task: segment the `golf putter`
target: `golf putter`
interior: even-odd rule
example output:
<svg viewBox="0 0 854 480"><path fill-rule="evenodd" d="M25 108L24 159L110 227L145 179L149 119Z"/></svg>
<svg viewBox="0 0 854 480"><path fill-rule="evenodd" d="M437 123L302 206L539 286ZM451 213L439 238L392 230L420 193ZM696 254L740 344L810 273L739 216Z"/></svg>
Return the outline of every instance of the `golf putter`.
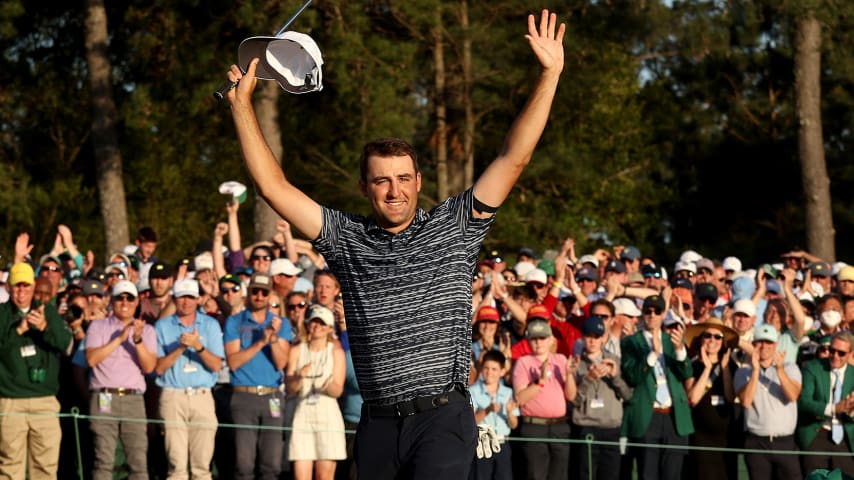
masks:
<svg viewBox="0 0 854 480"><path fill-rule="evenodd" d="M217 101L223 99L227 93L238 85L239 81L234 82L226 81L212 94ZM285 32L287 29L294 21L310 4L313 0L307 0L294 14L290 19L281 26L274 36L278 36ZM238 66L245 75L246 72L243 66Z"/></svg>

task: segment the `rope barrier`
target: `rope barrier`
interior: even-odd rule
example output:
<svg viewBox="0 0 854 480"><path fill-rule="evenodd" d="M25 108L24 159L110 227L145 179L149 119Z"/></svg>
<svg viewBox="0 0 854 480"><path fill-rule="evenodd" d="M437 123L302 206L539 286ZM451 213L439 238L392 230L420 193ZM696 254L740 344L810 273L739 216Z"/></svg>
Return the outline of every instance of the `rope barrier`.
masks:
<svg viewBox="0 0 854 480"><path fill-rule="evenodd" d="M76 448L78 478L83 479L82 455L79 426L79 420L100 421L115 421L169 425L179 425L185 427L246 429L261 430L277 430L285 432L342 432L346 435L355 434L355 430L347 429L342 430L334 429L296 429L284 426L253 425L225 423L169 421L162 419L155 419L81 414L77 406L71 408L70 413L45 414L12 413L0 412L0 417L52 417L73 419ZM851 452L845 452L786 450L764 450L722 447L682 445L652 444L621 441L617 442L597 440L591 433L580 439L567 438L505 437L505 441L522 443L539 442L537 443L577 444L586 446L588 465L592 465L592 449L594 445L602 446L649 448L690 451L700 451L725 452L740 454L770 454L816 456L850 456ZM588 475L592 476L592 468Z"/></svg>

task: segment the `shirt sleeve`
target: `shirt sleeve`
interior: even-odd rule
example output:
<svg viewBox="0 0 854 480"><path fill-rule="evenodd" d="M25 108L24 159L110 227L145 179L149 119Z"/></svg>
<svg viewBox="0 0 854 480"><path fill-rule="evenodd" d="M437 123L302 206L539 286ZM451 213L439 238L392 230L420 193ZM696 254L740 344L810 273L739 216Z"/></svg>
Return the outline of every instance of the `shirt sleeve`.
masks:
<svg viewBox="0 0 854 480"><path fill-rule="evenodd" d="M106 344L104 331L106 330L103 326L108 320L103 318L102 320L91 322L85 337L86 348L97 348Z"/></svg>

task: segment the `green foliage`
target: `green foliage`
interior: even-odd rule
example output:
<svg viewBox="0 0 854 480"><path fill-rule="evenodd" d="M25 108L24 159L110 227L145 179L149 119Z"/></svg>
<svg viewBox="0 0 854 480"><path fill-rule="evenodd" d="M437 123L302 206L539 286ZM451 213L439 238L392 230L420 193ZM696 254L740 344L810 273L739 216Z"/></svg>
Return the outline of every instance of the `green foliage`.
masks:
<svg viewBox="0 0 854 480"><path fill-rule="evenodd" d="M823 22L823 120L836 226L840 240L854 232L854 199L845 194L854 184L854 167L848 159L854 128L853 4L836 1L611 1L572 0L552 3L567 24L566 65L546 132L531 163L500 212L486 245L511 251L522 244L554 249L566 235L577 238L579 253L614 243L631 243L666 261L688 246L717 258L732 253L757 262L804 241L802 199L797 152L792 63L794 24L799 17L813 13ZM281 96L280 113L285 170L289 178L314 198L336 208L369 213L358 188L358 156L365 141L382 136L399 136L416 145L425 178L423 206L436 203L432 31L440 17L444 39L449 136L458 146L463 133L462 39L467 33L472 40L472 106L475 116L475 172L480 173L500 150L508 128L530 92L538 68L524 37L530 1L469 2L469 31L461 29L459 1L417 0L406 2L327 0L313 3L290 28L311 34L324 53L324 90L318 94ZM249 184L226 103L211 99L244 37L271 34L301 6L302 0L272 1L133 0L107 3L111 57L131 233L144 224L153 226L162 236L160 255L172 261L194 249L225 216L217 184L230 179ZM0 200L7 206L0 214L0 253L9 254L18 231L31 231L38 253L51 247L56 223L70 225L81 248L101 248L103 236L95 184L94 155L89 136L91 118L83 41L83 6L73 2L0 0ZM241 208L244 238L250 238L252 200ZM841 240L837 249L840 258L854 258L854 248Z"/></svg>

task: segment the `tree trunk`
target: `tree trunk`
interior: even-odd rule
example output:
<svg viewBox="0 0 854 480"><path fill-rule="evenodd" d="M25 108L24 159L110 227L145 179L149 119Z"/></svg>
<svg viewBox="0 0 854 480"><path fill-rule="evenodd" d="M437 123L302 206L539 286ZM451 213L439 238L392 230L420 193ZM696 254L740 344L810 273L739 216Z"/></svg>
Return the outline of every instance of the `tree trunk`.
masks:
<svg viewBox="0 0 854 480"><path fill-rule="evenodd" d="M122 159L116 132L116 126L118 115L112 95L111 68L108 52L108 36L107 19L103 0L87 0L86 5L85 32L85 43L93 114L92 137L96 162L97 183L101 214L104 226L105 248L105 255L120 251L129 243L129 237L125 194L122 175Z"/></svg>
<svg viewBox="0 0 854 480"><path fill-rule="evenodd" d="M833 225L831 206L830 182L827 174L823 141L821 110L820 72L821 64L821 26L818 20L811 14L799 21L797 26L795 64L796 95L798 122L798 148L801 165L805 202L805 220L807 239L807 248L811 253L831 262L835 260L835 231Z"/></svg>
<svg viewBox="0 0 854 480"><path fill-rule="evenodd" d="M449 196L450 192L448 178L447 137L447 113L445 95L445 77L443 28L441 10L437 8L435 22L432 34L434 46L433 50L434 72L434 99L436 122L436 128L434 137L436 157L437 179L437 199L441 202Z"/></svg>
<svg viewBox="0 0 854 480"><path fill-rule="evenodd" d="M279 121L279 114L278 102L281 92L280 86L275 81L259 81L255 102L255 107L260 128L274 156L281 164L283 151ZM254 235L255 241L269 240L276 234L276 222L280 217L261 197L256 195L256 199L254 211Z"/></svg>
<svg viewBox="0 0 854 480"><path fill-rule="evenodd" d="M474 136L475 122L471 95L472 81L472 63L471 50L472 42L469 24L467 0L461 0L461 6L460 19L463 38L462 59L463 87L463 96L462 100L465 112L463 142L463 166L464 182L463 189L470 187L474 181Z"/></svg>

